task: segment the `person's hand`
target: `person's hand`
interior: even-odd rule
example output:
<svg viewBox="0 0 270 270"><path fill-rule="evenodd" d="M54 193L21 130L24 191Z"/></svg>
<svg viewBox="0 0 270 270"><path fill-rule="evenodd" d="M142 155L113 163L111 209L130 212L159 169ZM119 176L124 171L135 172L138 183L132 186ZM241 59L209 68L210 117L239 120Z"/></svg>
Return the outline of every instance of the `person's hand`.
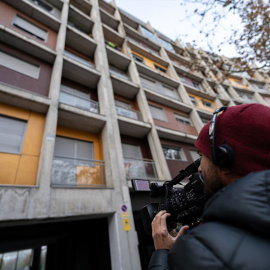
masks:
<svg viewBox="0 0 270 270"><path fill-rule="evenodd" d="M189 228L189 226L183 226L175 237L169 234L168 229L167 231L166 219L171 215L164 210L161 210L155 217L152 222L152 235L154 242L155 249L166 249L170 250L172 246L175 242L178 237L185 234L186 232Z"/></svg>

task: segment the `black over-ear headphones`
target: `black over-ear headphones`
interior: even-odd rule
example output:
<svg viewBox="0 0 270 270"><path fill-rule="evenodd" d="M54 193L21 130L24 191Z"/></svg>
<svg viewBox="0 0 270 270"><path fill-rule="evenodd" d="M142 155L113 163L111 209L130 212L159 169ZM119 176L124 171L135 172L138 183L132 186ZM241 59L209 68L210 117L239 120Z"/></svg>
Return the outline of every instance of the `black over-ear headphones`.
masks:
<svg viewBox="0 0 270 270"><path fill-rule="evenodd" d="M218 113L223 111L223 112L227 109L226 105L215 110L209 127L209 136L211 148L211 160L215 165L220 166L229 167L233 162L234 158L234 154L233 150L229 145L225 144L223 144L219 146L215 146L215 132L216 120Z"/></svg>

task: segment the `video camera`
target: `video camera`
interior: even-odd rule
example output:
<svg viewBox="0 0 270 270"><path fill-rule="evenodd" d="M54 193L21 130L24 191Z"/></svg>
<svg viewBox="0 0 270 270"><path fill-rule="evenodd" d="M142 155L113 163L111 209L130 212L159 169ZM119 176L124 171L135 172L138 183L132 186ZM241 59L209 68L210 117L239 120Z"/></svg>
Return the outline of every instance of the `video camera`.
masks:
<svg viewBox="0 0 270 270"><path fill-rule="evenodd" d="M172 215L167 220L167 227L169 232L176 228L178 223L184 225L188 225L192 228L199 224L200 220L207 197L205 191L203 178L197 173L201 158L199 158L184 169L180 171L178 175L170 181L166 181L163 185L159 185L156 183L152 183L148 180L138 179L132 179L132 183L134 191L146 191L150 192L150 197L155 198L162 196L165 199L159 203L149 203L140 210L143 222L143 225L146 233L151 235L152 233L151 223L157 213L162 210L165 210ZM189 177L189 182L182 188L174 188L173 186L180 183L185 177Z"/></svg>

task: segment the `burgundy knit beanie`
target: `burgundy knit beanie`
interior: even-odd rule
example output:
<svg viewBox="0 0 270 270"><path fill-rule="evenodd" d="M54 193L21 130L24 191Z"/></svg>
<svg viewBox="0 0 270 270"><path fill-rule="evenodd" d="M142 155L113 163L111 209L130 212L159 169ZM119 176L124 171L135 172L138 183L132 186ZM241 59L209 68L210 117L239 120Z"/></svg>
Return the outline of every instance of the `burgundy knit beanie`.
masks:
<svg viewBox="0 0 270 270"><path fill-rule="evenodd" d="M253 171L260 171L270 169L270 108L260 104L243 104L245 105L240 105L228 107L225 111L217 116L215 131L215 147L225 143L229 145L234 150L234 161L231 167L232 171L240 174L245 175ZM202 129L194 145L204 154L210 159L211 154L209 134L209 126L211 121L209 121Z"/></svg>

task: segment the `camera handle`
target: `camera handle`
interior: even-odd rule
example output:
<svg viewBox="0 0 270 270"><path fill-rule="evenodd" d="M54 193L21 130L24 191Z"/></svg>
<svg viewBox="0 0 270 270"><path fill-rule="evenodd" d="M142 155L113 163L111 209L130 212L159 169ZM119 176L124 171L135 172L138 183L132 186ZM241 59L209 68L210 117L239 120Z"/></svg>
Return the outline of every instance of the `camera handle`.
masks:
<svg viewBox="0 0 270 270"><path fill-rule="evenodd" d="M198 172L198 169L200 165L201 159L201 157L199 158L189 165L184 169L181 170L178 175L171 180L172 181L166 182L165 182L164 186L172 187L173 186L177 184L181 181L186 177L188 177L193 174Z"/></svg>

